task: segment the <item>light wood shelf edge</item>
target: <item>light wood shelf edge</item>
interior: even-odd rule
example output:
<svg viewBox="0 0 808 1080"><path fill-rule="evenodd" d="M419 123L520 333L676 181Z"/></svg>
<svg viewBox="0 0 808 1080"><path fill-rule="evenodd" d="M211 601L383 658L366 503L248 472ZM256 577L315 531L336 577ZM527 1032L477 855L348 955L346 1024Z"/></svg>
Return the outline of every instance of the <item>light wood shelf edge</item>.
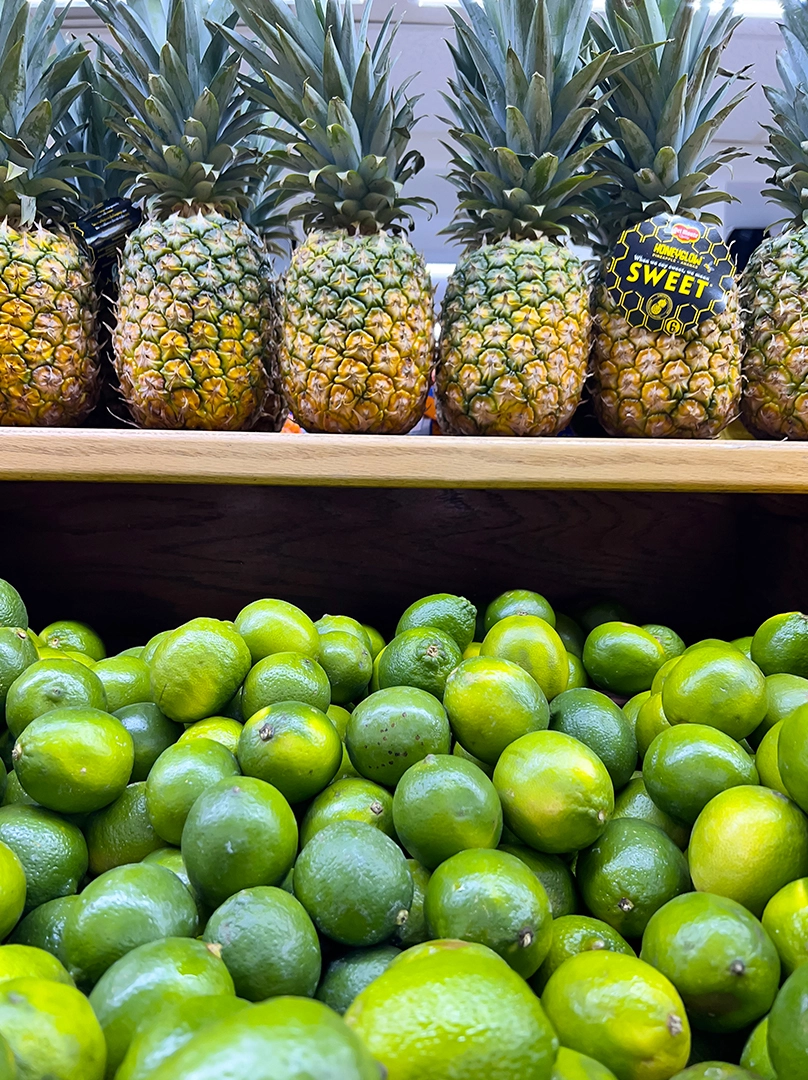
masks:
<svg viewBox="0 0 808 1080"><path fill-rule="evenodd" d="M0 429L0 480L241 484L397 487L644 490L739 492L808 492L808 443L713 442L558 439L494 439L352 436L297 436L256 433L219 433L122 430Z"/></svg>

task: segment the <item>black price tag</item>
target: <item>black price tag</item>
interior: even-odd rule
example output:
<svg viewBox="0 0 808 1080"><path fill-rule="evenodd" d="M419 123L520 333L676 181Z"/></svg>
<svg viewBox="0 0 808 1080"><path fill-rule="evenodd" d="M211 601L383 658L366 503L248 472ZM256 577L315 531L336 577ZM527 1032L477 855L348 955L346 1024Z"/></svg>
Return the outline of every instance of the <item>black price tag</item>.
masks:
<svg viewBox="0 0 808 1080"><path fill-rule="evenodd" d="M622 234L605 271L605 284L612 298L630 325L678 336L726 309L727 296L735 282L735 262L716 226L671 215L663 214L638 224Z"/></svg>
<svg viewBox="0 0 808 1080"><path fill-rule="evenodd" d="M74 223L73 227L99 260L114 258L117 251L123 244L126 238L143 220L143 213L129 200L118 198L108 200Z"/></svg>

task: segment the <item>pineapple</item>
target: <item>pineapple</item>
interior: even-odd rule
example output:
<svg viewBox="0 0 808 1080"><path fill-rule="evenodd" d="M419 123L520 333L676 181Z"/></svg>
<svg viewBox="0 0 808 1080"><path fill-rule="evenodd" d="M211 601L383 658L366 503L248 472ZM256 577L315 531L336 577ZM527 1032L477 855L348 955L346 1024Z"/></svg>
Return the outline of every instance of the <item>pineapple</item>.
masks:
<svg viewBox="0 0 808 1080"><path fill-rule="evenodd" d="M605 19L593 22L592 34L599 48L666 42L611 79L612 95L599 111L599 122L613 141L592 159L603 175L615 178L610 200L600 213L600 231L613 246L625 228L666 212L709 223L721 222L703 208L731 198L714 186L714 173L742 154L732 146L709 153L709 143L724 120L745 96L736 90L742 71L731 75L720 70L720 57L740 19L732 14L731 0L724 0L714 21L709 23L710 5L693 0L607 0ZM610 434L640 437L714 438L734 419L740 408L742 339L741 316L737 285L730 291L724 312L679 335L635 327L626 321L611 294L602 285L597 288L593 357L595 407L601 423Z"/></svg>
<svg viewBox="0 0 808 1080"><path fill-rule="evenodd" d="M585 268L565 239L586 240L584 193L601 181L586 169L599 144L583 140L596 115L594 96L598 82L628 59L607 54L580 62L590 3L585 0L482 0L461 0L467 19L454 12L457 42L452 48L456 74L445 101L454 116L451 133L455 146L450 177L461 199L450 233L469 248L451 278L443 308L440 353L436 381L436 403L441 429L454 434L549 436L565 429L580 401L587 371L590 342L589 288Z"/></svg>
<svg viewBox="0 0 808 1080"><path fill-rule="evenodd" d="M98 43L103 55L102 70L116 94L109 100L116 117L112 125L127 147L115 164L127 174L121 191L147 208L147 219L129 235L121 257L116 325L113 334L114 362L123 397L134 420L143 427L225 430L250 429L260 422L281 423L278 393L271 396L277 361L273 353L272 286L264 243L241 217L261 179L265 161L254 142L263 122L263 109L252 106L239 88L238 60L218 30L206 27L206 20L235 24L236 17L226 0L156 0L127 3L116 0L88 0L108 28L115 44ZM268 401L276 414L265 418Z"/></svg>
<svg viewBox="0 0 808 1080"><path fill-rule="evenodd" d="M808 439L808 271L808 40L808 14L802 0L783 0L783 33L785 47L778 57L778 68L784 89L763 88L773 112L773 126L769 126L768 157L759 160L773 167L772 188L764 192L786 212L785 227L777 236L767 238L754 253L741 281L746 320L745 388L742 413L747 426L760 434L797 439Z"/></svg>
<svg viewBox="0 0 808 1080"><path fill-rule="evenodd" d="M0 424L27 426L79 424L92 411L98 396L99 372L96 356L95 319L96 302L91 259L61 224L75 212L79 199L78 179L90 171L78 165L84 158L68 149L71 132L61 130L70 108L87 87L75 77L87 54L77 43L62 44L61 28L65 12L56 18L53 0L43 0L35 7L26 0L5 0L0 7L0 313Z"/></svg>
<svg viewBox="0 0 808 1080"><path fill-rule="evenodd" d="M309 432L406 434L421 418L429 388L433 361L432 287L424 262L403 233L413 207L424 208L426 201L403 196L403 186L423 167L423 157L407 150L414 122L414 101L391 82L391 51L396 31L388 17L373 48L367 41L371 2L366 3L361 24L355 28L350 0L297 0L293 13L283 0L234 0L240 16L254 36L251 40L222 28L225 35L256 73L247 82L247 91L257 103L281 117L294 133L270 131L286 147L272 156L287 172L280 189L294 220L301 220L308 236L294 254L284 285L281 373L284 393L296 421Z"/></svg>

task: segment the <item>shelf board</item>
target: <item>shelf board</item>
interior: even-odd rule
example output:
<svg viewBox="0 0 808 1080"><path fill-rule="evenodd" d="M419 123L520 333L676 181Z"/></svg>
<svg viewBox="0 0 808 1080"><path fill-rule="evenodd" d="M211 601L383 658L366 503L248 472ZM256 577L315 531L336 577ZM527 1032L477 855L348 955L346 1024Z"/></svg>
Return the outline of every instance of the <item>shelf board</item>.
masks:
<svg viewBox="0 0 808 1080"><path fill-rule="evenodd" d="M0 428L0 480L281 485L306 486L634 490L641 491L808 492L808 443L764 442L719 440L710 442L559 438L553 439L277 435L261 433L223 433L128 430Z"/></svg>

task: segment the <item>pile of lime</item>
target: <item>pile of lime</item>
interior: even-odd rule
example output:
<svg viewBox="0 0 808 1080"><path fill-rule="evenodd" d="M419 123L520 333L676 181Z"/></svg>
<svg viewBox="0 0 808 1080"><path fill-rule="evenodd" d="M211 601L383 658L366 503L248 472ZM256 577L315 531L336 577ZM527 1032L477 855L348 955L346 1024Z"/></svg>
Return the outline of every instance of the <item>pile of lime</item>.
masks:
<svg viewBox="0 0 808 1080"><path fill-rule="evenodd" d="M619 606L601 601L570 617L528 589L505 592L480 611L464 597L442 593L417 600L400 616L390 639L346 614L312 618L283 599L257 599L228 621L200 617L108 658L100 635L83 622L57 621L35 634L18 591L0 582L0 1080L488 1080L806 1080L808 1076L808 615L776 614L747 637L686 643L665 624L634 624Z"/></svg>

